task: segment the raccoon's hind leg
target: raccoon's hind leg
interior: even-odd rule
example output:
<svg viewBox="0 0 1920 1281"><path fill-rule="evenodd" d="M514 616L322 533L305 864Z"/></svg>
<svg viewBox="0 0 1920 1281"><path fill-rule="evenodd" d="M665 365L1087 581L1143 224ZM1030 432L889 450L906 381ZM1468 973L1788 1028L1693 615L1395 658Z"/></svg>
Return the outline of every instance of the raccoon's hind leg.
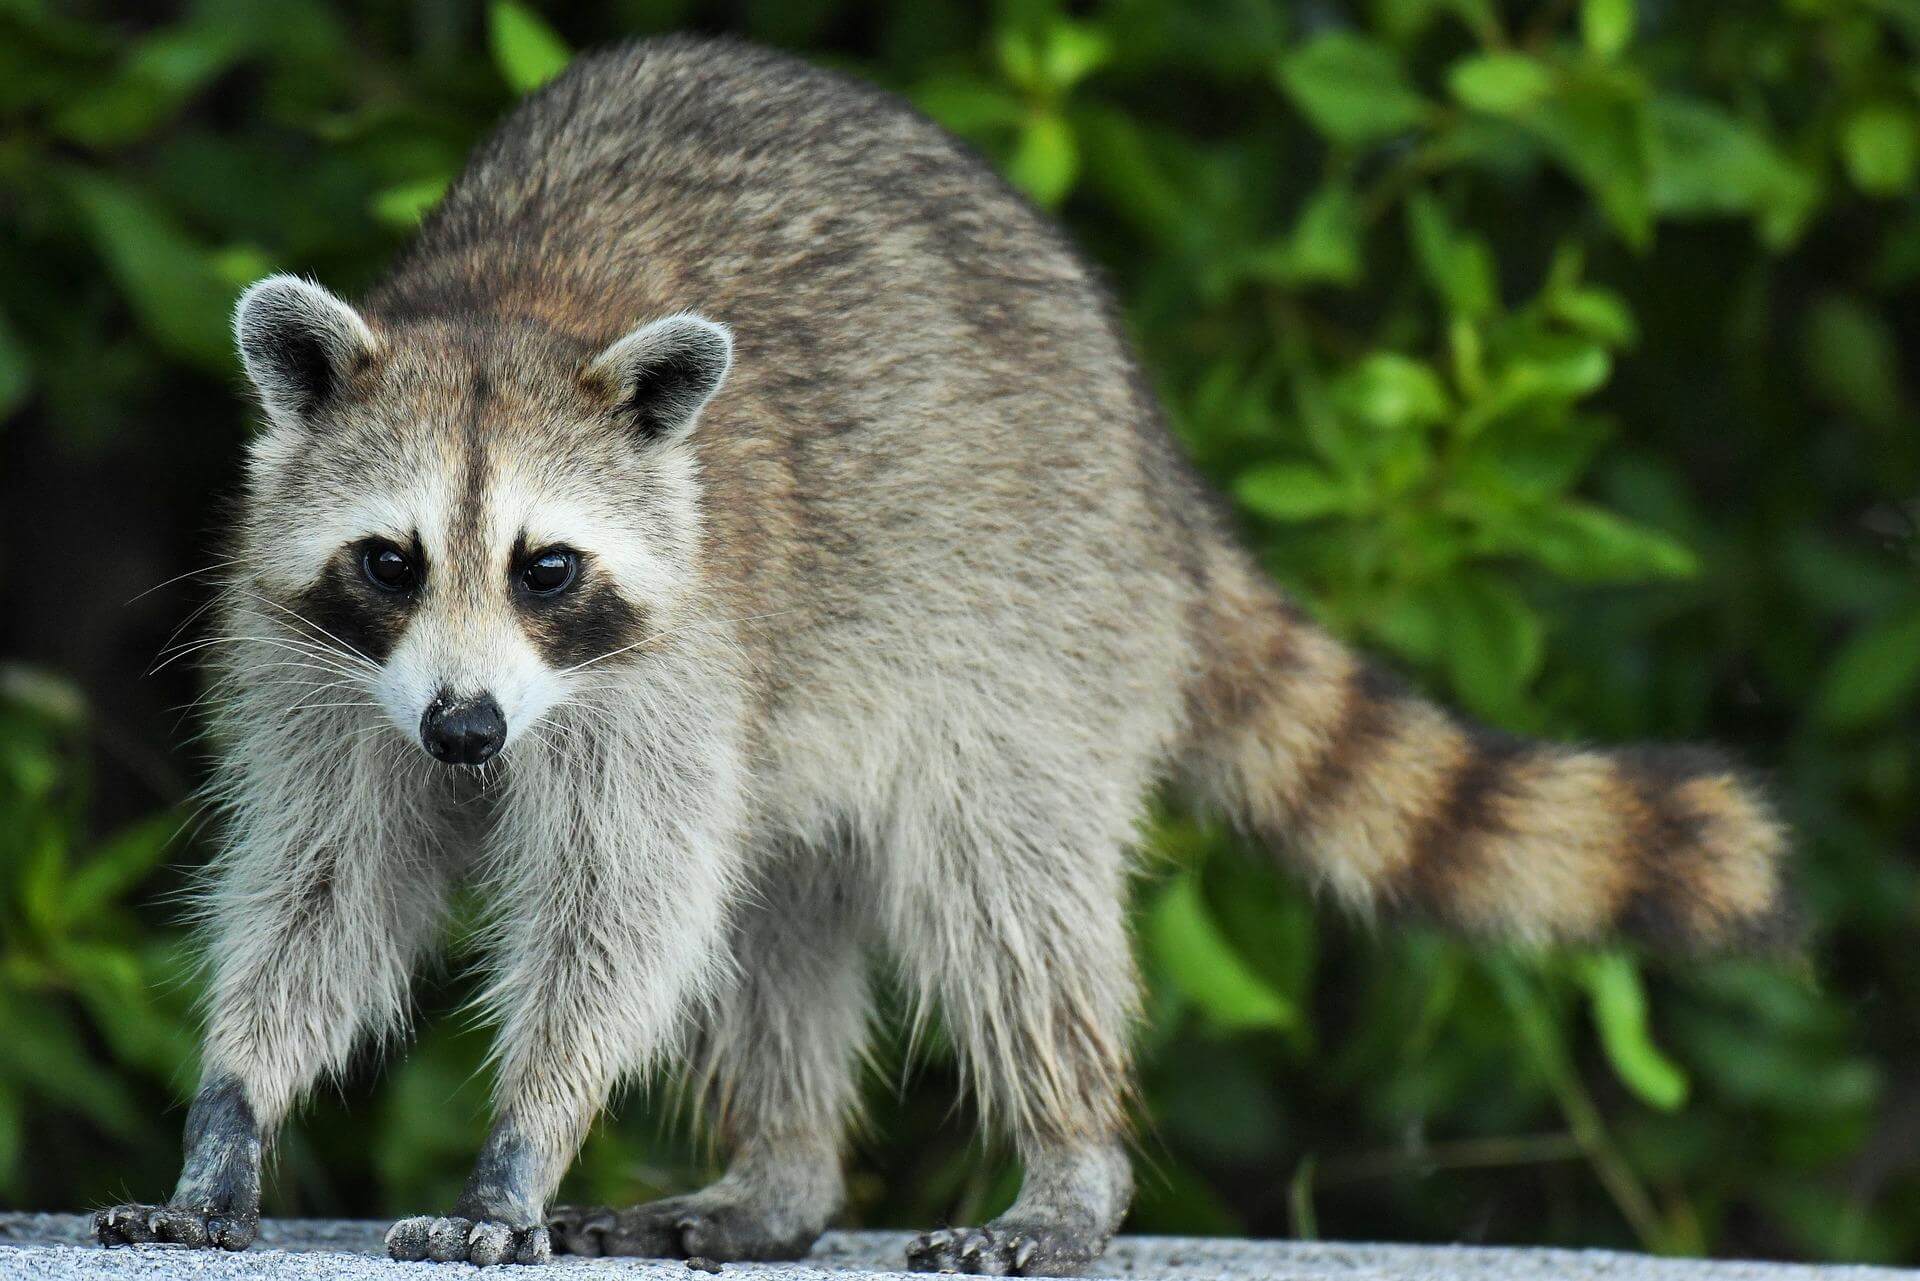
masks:
<svg viewBox="0 0 1920 1281"><path fill-rule="evenodd" d="M923 862L906 852L899 864L921 870L906 897L909 908L890 924L895 951L923 996L937 1002L987 1122L1011 1135L1025 1171L1020 1193L1008 1211L981 1227L948 1228L919 1235L907 1247L913 1270L1004 1275L1073 1275L1102 1252L1130 1206L1132 1179L1123 1112L1129 1087L1128 1036L1137 1004L1137 983L1123 915L1124 863L1116 834L983 832L953 833L950 848ZM1028 819L1044 809L1019 806Z"/></svg>
<svg viewBox="0 0 1920 1281"><path fill-rule="evenodd" d="M869 1005L863 953L864 932L851 906L842 853L794 846L772 861L737 911L732 941L737 977L716 1003L702 1037L700 1095L730 1162L723 1178L699 1191L618 1210L565 1208L549 1216L555 1250L574 1254L703 1257L726 1262L802 1258L842 1203L841 1138L855 1101L858 1052L865 1036Z"/></svg>

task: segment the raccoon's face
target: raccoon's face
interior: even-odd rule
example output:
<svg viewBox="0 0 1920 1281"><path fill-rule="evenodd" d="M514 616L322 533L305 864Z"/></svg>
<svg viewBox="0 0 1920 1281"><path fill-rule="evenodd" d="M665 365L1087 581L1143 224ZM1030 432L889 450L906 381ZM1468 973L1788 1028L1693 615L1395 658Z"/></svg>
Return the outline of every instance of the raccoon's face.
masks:
<svg viewBox="0 0 1920 1281"><path fill-rule="evenodd" d="M348 305L306 281L276 276L249 289L235 314L240 351L271 424L254 446L242 554L266 619L283 625L284 639L339 674L337 679L286 683L292 704L337 707L357 685L392 723L436 759L460 766L485 764L560 703L584 695L669 626L691 580L698 533L697 485L686 437L729 370L732 346L725 328L690 314L654 321L597 352L533 328L486 333L434 321L376 330Z"/></svg>

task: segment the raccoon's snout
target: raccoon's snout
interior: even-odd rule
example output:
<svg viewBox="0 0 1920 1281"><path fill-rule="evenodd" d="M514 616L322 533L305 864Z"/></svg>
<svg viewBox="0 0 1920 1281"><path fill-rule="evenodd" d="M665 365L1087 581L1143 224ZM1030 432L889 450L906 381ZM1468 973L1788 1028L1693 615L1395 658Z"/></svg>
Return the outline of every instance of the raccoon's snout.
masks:
<svg viewBox="0 0 1920 1281"><path fill-rule="evenodd" d="M479 765L492 758L505 743L506 723L498 704L488 693L460 703L443 690L426 709L421 722L421 740L428 753L444 763L459 765Z"/></svg>

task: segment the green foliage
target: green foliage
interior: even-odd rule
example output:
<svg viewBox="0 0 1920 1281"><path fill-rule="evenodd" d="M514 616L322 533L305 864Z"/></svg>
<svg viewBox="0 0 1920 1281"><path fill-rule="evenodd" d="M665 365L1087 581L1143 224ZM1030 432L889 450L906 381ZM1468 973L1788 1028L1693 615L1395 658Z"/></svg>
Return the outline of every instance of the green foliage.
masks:
<svg viewBox="0 0 1920 1281"><path fill-rule="evenodd" d="M1429 103L1407 80L1393 51L1382 43L1351 31L1332 30L1314 37L1283 55L1278 65L1278 79L1303 114L1328 138L1346 144L1363 144L1389 138L1420 126L1430 114Z"/></svg>
<svg viewBox="0 0 1920 1281"><path fill-rule="evenodd" d="M514 0L494 0L489 9L489 45L494 61L508 85L518 94L531 92L563 71L572 55L567 45L538 14Z"/></svg>
<svg viewBox="0 0 1920 1281"><path fill-rule="evenodd" d="M1911 1033L1920 1005L1910 954L1920 883L1910 862L1920 784L1920 432L1914 405L1912 292L1920 280L1920 21L1908 6L1864 0L1526 5L1496 0L1132 0L708 5L695 0L420 5L192 0L159 16L103 6L0 5L0 431L44 453L138 476L149 458L232 457L245 429L224 324L236 288L272 268L308 271L347 291L367 283L439 196L490 119L564 68L572 50L655 30L728 28L876 78L970 141L1067 227L1114 282L1174 426L1274 574L1332 626L1489 723L1561 737L1723 740L1769 772L1802 834L1812 968L1481 951L1409 928L1354 929L1225 835L1171 810L1155 823L1137 911L1148 993L1140 1056L1150 1158L1137 1229L1640 1245L1662 1251L1920 1261ZM0 1198L63 1209L167 1181L190 1047L175 879L160 863L177 815L96 831L88 785L110 722L58 678L11 666L0 697ZM391 1213L447 1203L483 1124L485 1035L444 1015L472 992L461 949L413 1052L289 1134L272 1196L280 1211ZM948 1112L957 1073L935 1029L910 1078L903 1039L884 1045L873 1133L855 1166L852 1215L872 1224L976 1220L1011 1196L1011 1167ZM588 1142L570 1193L615 1201L688 1186L708 1161L640 1100ZM124 644L75 672L116 690ZM171 533L161 578L207 558ZM164 745L170 723L153 716L136 737Z"/></svg>
<svg viewBox="0 0 1920 1281"><path fill-rule="evenodd" d="M0 665L0 914L0 1025L8 1050L0 1059L0 1194L11 1200L29 1199L36 1155L28 1137L35 1125L59 1114L79 1118L113 1139L164 1145L167 1127L138 1109L128 1076L166 1081L186 1069L193 1049L183 1010L187 955L175 930L154 928L130 909L130 892L151 875L163 857L180 818L165 812L95 842L85 837L89 792L75 749L91 718L80 693L51 674L16 665Z"/></svg>
<svg viewBox="0 0 1920 1281"><path fill-rule="evenodd" d="M1199 1009L1213 1026L1225 1030L1268 1029L1284 1030L1299 1026L1300 1014L1296 1007L1253 972L1220 933L1204 901L1197 881L1190 876L1175 879L1160 890L1151 915L1146 945L1163 970L1169 989Z"/></svg>

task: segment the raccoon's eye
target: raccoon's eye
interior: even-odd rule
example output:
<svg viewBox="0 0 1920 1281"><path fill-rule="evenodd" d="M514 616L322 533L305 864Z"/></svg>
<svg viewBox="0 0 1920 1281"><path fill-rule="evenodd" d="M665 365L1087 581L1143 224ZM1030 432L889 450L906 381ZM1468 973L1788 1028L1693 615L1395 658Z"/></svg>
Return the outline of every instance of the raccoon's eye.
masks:
<svg viewBox="0 0 1920 1281"><path fill-rule="evenodd" d="M417 585L417 573L411 558L399 548L389 543L373 543L366 548L362 556L362 569L369 582L383 590L397 593L410 591Z"/></svg>
<svg viewBox="0 0 1920 1281"><path fill-rule="evenodd" d="M561 547L540 552L524 565L520 575L521 583L528 591L541 595L550 595L560 592L572 583L578 571L578 556L572 551Z"/></svg>

